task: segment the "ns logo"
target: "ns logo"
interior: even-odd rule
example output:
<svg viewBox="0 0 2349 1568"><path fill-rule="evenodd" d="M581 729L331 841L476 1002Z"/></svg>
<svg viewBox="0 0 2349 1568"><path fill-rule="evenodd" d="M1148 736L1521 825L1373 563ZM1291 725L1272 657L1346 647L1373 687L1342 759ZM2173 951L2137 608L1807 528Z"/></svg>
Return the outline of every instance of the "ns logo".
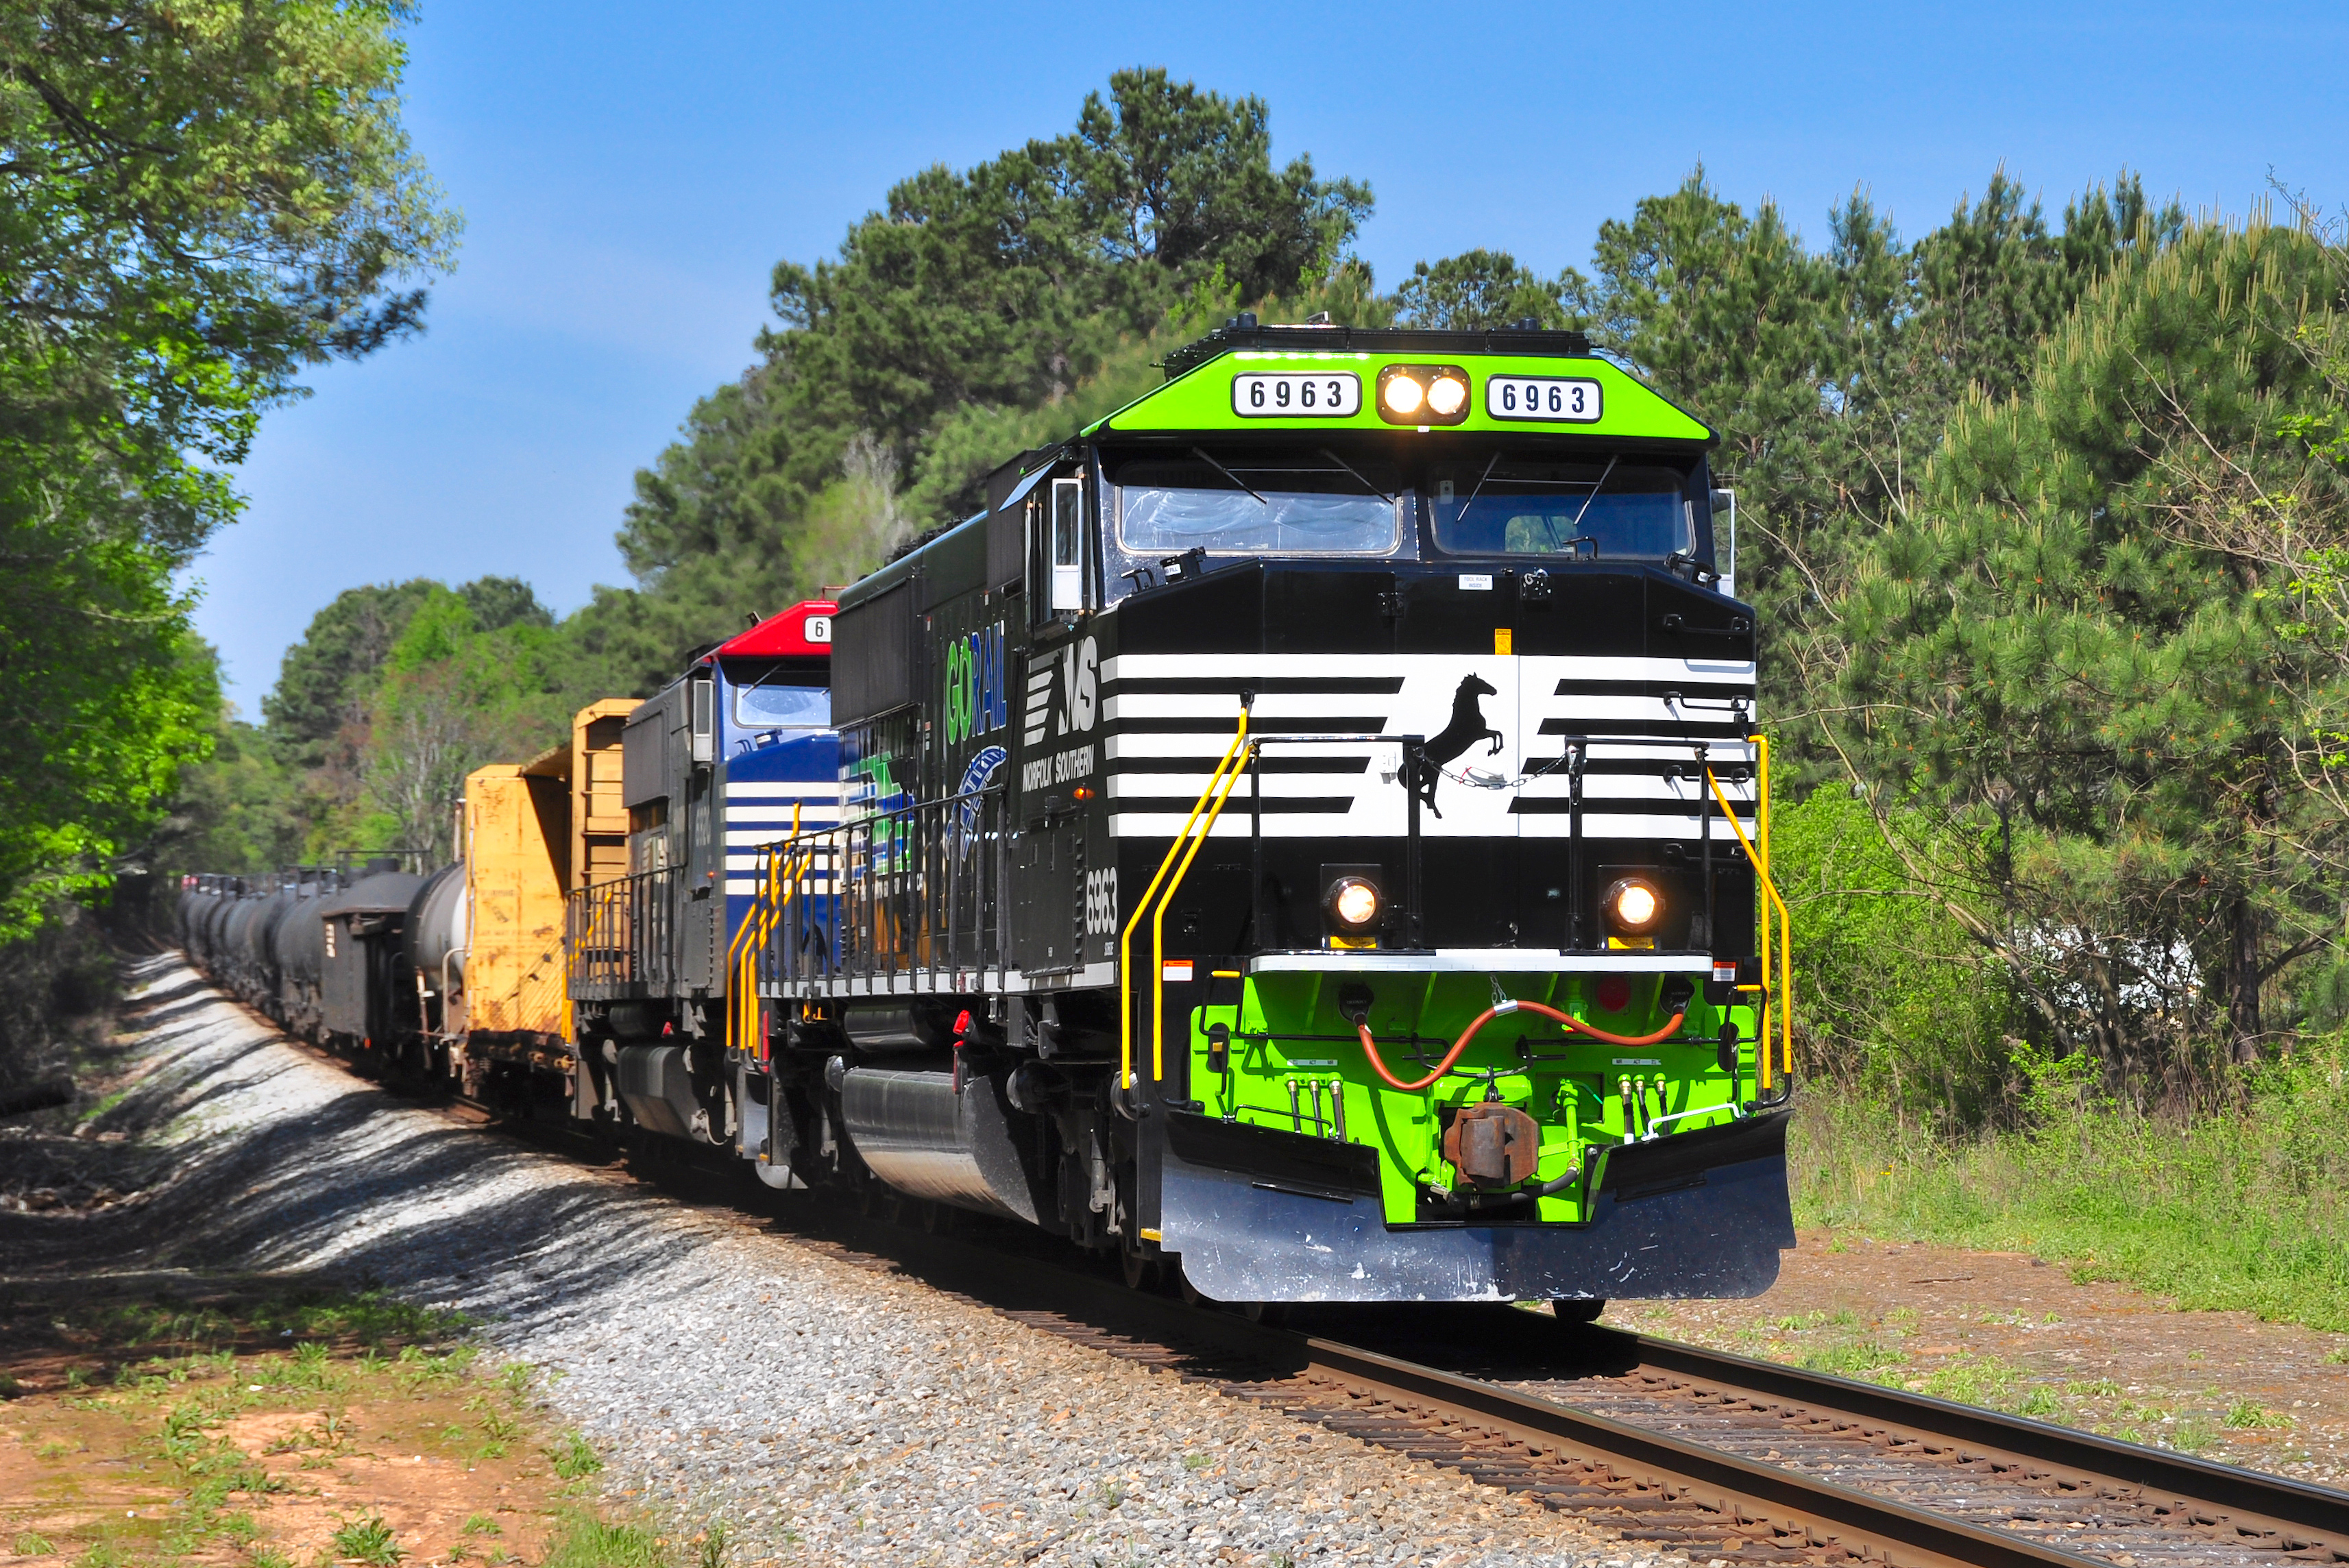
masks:
<svg viewBox="0 0 2349 1568"><path fill-rule="evenodd" d="M1030 662L1023 720L1023 745L1032 747L1044 741L1048 735L1061 736L1091 732L1096 721L1099 660L1097 640L1090 636L1071 644L1058 654L1035 657Z"/></svg>

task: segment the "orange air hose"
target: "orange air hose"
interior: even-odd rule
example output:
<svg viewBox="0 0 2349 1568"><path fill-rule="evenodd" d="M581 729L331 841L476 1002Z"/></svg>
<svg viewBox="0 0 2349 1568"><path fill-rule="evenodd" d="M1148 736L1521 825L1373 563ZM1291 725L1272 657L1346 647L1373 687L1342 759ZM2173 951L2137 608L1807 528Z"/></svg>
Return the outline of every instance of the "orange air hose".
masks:
<svg viewBox="0 0 2349 1568"><path fill-rule="evenodd" d="M1531 1001L1516 1001L1485 1010L1474 1019L1430 1074L1415 1083L1406 1083L1396 1078L1387 1068L1378 1051L1366 1018L1357 1025L1361 1044L1371 1067L1389 1086L1407 1093L1425 1089L1446 1074L1483 1026L1504 1011L1531 1011L1554 1019L1570 1030L1591 1037L1599 1042L1617 1046L1643 1047L1659 1043L1676 1033L1685 1019L1685 1009L1675 1013L1663 1027L1651 1034L1635 1037L1620 1036L1596 1028L1547 1005Z"/></svg>

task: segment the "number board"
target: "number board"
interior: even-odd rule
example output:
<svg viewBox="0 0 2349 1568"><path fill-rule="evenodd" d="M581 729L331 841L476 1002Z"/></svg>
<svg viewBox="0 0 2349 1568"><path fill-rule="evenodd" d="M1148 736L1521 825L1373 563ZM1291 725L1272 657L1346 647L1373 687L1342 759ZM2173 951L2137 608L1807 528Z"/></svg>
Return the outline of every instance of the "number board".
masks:
<svg viewBox="0 0 2349 1568"><path fill-rule="evenodd" d="M1485 413L1495 419L1570 422L1597 422L1602 415L1602 387L1594 379L1503 376L1492 376L1487 380Z"/></svg>
<svg viewBox="0 0 2349 1568"><path fill-rule="evenodd" d="M1361 405L1361 378L1351 372L1240 373L1233 380L1233 407L1235 414L1246 418L1346 418L1359 413Z"/></svg>

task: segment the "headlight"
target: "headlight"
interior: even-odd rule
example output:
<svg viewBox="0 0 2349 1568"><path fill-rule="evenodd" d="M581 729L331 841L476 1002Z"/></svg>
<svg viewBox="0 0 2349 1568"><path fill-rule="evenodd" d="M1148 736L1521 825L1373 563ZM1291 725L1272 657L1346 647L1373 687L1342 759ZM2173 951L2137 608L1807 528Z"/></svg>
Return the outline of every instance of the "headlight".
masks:
<svg viewBox="0 0 2349 1568"><path fill-rule="evenodd" d="M1470 381L1466 372L1459 366L1444 365L1392 365L1381 369L1378 379L1377 405L1381 419L1390 424L1419 426L1458 425L1471 413Z"/></svg>
<svg viewBox="0 0 2349 1568"><path fill-rule="evenodd" d="M1661 921L1665 909L1662 896L1655 885L1639 877L1625 877L1609 884L1601 903L1608 919L1618 930L1629 934L1644 934L1652 931Z"/></svg>
<svg viewBox="0 0 2349 1568"><path fill-rule="evenodd" d="M1361 931L1374 923L1380 913L1381 901L1377 888L1367 880L1357 876L1344 876L1331 883L1325 901L1327 909L1334 922L1350 931Z"/></svg>

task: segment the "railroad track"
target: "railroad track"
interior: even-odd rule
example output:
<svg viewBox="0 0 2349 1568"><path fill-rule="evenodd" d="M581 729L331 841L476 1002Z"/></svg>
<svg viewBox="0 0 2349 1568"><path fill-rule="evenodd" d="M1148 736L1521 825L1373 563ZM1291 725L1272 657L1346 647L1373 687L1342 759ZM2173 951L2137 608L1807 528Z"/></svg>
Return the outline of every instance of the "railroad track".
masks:
<svg viewBox="0 0 2349 1568"><path fill-rule="evenodd" d="M964 1234L943 1234L857 1215L824 1199L754 1192L732 1167L669 1160L636 1169L683 1200L724 1208L860 1268L900 1272L1030 1326L1532 1498L1710 1565L1880 1563L1890 1568L2250 1568L2284 1562L2349 1564L2349 1494L1915 1394L1494 1305L1298 1310L1287 1328L1123 1287L1026 1229L957 1217ZM610 1147L530 1124L492 1123L537 1148L609 1162ZM485 1107L441 1099L410 1101L471 1127L492 1121Z"/></svg>
<svg viewBox="0 0 2349 1568"><path fill-rule="evenodd" d="M1027 1324L1564 1509L1707 1564L1883 1563L1900 1568L2244 1568L2283 1562L2349 1563L2349 1494L1906 1392L1496 1306L1299 1312L1286 1329L1138 1292L1022 1247L1006 1269L1008 1233L979 1243L843 1217L794 1202L775 1223L800 1241L864 1267L900 1270Z"/></svg>

